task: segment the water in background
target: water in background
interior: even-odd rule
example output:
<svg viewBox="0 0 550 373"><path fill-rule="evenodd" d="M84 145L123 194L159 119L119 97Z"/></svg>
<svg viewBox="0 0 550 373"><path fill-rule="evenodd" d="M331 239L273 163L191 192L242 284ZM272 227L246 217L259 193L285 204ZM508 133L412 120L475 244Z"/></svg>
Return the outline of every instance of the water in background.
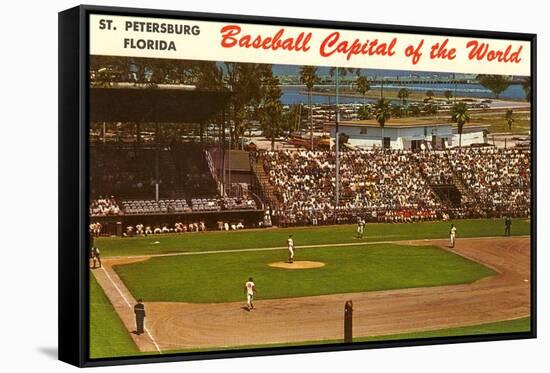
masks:
<svg viewBox="0 0 550 373"><path fill-rule="evenodd" d="M485 98L495 98L492 92L479 84L434 84L385 84L384 88L393 89L407 88L411 91L425 92L429 90L435 91L436 95L447 90L456 91L457 97L463 96ZM375 69L361 69L361 75L369 77L395 77L399 76L408 77L412 76L421 77L453 78L453 73L424 72ZM299 93L306 90L302 87L294 87L282 86L283 93L282 100L283 104L290 104L307 103L307 95ZM500 98L507 99L525 99L525 94L520 84L514 84L501 94ZM275 75L299 75L300 66L290 65L273 65L272 70ZM322 104L329 103L329 96L313 95L311 100L316 104ZM340 97L340 103L362 103L363 99L360 98ZM329 74L330 67L319 66L318 69L318 75L323 76ZM392 99L397 94L394 92L387 92L387 98ZM372 85L371 91L381 90L379 85ZM462 74L456 74L457 79L465 76ZM330 97L330 103L334 103L334 97ZM394 101L399 101L396 97Z"/></svg>
<svg viewBox="0 0 550 373"><path fill-rule="evenodd" d="M437 95L443 91L450 90L455 93L455 88L454 84L425 84L403 85L394 85L388 84L383 86L386 89L399 89L404 87L412 91L426 92L431 89ZM485 98L494 98L493 93L479 84L456 84L456 91L457 97L463 96ZM307 94L300 93L305 91L305 87L287 86L281 87L283 93L281 100L283 104L292 104L307 103ZM512 85L499 96L503 99L525 99L525 94L520 84ZM335 97L312 94L312 102L315 104L323 104L334 103ZM339 97L340 103L362 103L364 99L353 97ZM396 97L396 91L391 92L385 92L385 97L391 100L400 101ZM380 91L380 85L372 85L370 91ZM367 103L374 101L367 99Z"/></svg>

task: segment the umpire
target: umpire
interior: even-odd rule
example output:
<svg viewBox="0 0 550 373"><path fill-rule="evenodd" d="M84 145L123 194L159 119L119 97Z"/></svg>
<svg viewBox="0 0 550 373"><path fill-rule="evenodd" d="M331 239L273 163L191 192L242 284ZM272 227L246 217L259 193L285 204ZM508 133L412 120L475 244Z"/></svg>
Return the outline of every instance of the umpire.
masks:
<svg viewBox="0 0 550 373"><path fill-rule="evenodd" d="M510 216L508 214L505 219L505 231L504 235L508 237L511 235L511 230L512 220Z"/></svg>
<svg viewBox="0 0 550 373"><path fill-rule="evenodd" d="M136 334L139 335L144 333L144 319L146 315L145 312L145 308L142 302L142 299L138 299L138 303L134 306L134 311L136 319Z"/></svg>

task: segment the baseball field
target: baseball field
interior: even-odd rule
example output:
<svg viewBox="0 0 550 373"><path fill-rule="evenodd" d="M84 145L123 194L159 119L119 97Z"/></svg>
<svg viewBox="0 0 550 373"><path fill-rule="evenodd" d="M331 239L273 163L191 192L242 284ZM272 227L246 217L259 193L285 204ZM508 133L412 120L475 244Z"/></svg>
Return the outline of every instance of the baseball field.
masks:
<svg viewBox="0 0 550 373"><path fill-rule="evenodd" d="M354 341L386 340L528 331L530 327L530 221L517 219L513 221L512 237L503 237L505 223L498 219L456 220L458 242L454 249L448 248L449 222L429 222L409 224L367 224L364 239L357 239L354 225L268 229L223 232L217 231L128 238L97 238L96 244L102 252L103 268L91 270L90 295L90 354L91 358L232 348L249 348L342 342L343 333L343 308L346 300L354 300ZM145 334L135 336L133 306L138 298L143 298L147 314ZM243 286L248 277L253 277L258 290L253 311L246 311ZM293 234L296 252L294 268L282 268L274 266L287 259L286 239Z"/></svg>

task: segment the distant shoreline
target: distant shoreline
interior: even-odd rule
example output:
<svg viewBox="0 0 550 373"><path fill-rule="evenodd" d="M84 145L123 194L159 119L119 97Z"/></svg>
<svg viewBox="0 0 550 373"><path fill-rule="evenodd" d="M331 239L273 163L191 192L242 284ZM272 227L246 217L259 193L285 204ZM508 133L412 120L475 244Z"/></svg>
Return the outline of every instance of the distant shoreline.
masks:
<svg viewBox="0 0 550 373"><path fill-rule="evenodd" d="M365 96L357 93L346 91L342 91L338 94L341 97L362 99L364 98L372 100L373 99L380 99L380 90L372 90L367 92ZM462 99L483 100L487 99L494 100L516 102L526 102L525 99L509 98L502 98L496 99L492 97L480 97L464 95L457 92L456 97ZM425 92L415 91L409 91L409 97L404 101L409 102L422 102L426 97ZM399 89L393 88L384 88L384 98L391 100L402 101L396 96ZM326 92L313 90L311 94L318 96L335 97L335 92ZM438 101L447 101L442 92L434 92L434 99ZM306 91L300 91L300 94L307 96L308 92ZM454 97L450 99L452 101Z"/></svg>

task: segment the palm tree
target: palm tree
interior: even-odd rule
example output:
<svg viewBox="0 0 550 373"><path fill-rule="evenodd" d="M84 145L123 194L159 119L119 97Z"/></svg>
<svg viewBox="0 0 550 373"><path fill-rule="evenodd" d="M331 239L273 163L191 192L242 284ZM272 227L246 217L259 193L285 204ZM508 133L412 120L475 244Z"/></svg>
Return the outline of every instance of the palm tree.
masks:
<svg viewBox="0 0 550 373"><path fill-rule="evenodd" d="M436 105L430 102L426 102L423 107L423 111L428 115L432 115L436 116L438 112L438 109Z"/></svg>
<svg viewBox="0 0 550 373"><path fill-rule="evenodd" d="M359 76L360 72L360 68L350 68L338 67L338 72L339 78L346 76L348 73L352 74L354 73ZM334 78L336 71L336 67L332 66L334 67L330 67L329 71L329 75ZM338 111L338 107L336 110Z"/></svg>
<svg viewBox="0 0 550 373"><path fill-rule="evenodd" d="M370 85L366 76L359 76L357 79L356 83L357 87L356 89L358 93L360 93L363 97L363 104L365 107L366 103L366 94L370 89Z"/></svg>
<svg viewBox="0 0 550 373"><path fill-rule="evenodd" d="M382 134L381 138L382 142L382 148L384 148L384 130L385 122L391 118L391 108L388 100L381 98L377 102L374 108L376 115L376 119L381 128L381 132Z"/></svg>
<svg viewBox="0 0 550 373"><path fill-rule="evenodd" d="M321 81L317 75L317 67L313 66L302 66L300 69L300 82L305 85L308 91L308 99L309 117L310 137L311 145L311 149L313 149L313 133L312 110L312 90L315 84Z"/></svg>
<svg viewBox="0 0 550 373"><path fill-rule="evenodd" d="M366 120L371 119L372 115L372 113L369 107L365 105L361 107L360 107L358 111L358 115L360 120Z"/></svg>
<svg viewBox="0 0 550 373"><path fill-rule="evenodd" d="M447 100L447 102L449 102L453 96L453 94L451 90L446 90L444 93L444 95Z"/></svg>
<svg viewBox="0 0 550 373"><path fill-rule="evenodd" d="M270 79L272 75L271 65L265 64L237 63L229 62L225 62L225 72L224 83L232 92L230 99L230 104L232 115L232 126L229 127L230 130L231 144L240 144L239 140L246 130L246 121L248 108L251 107L257 109L263 98L265 92L263 85L266 79Z"/></svg>
<svg viewBox="0 0 550 373"><path fill-rule="evenodd" d="M274 150L275 137L279 135L280 131L280 118L282 111L282 104L279 98L282 96L282 92L279 86L280 82L277 77L272 76L264 80L263 89L265 93L264 98L263 110L264 114L264 127L270 135L271 139L271 150Z"/></svg>
<svg viewBox="0 0 550 373"><path fill-rule="evenodd" d="M468 108L464 102L455 103L451 109L451 113L452 119L456 124L457 122L459 137L459 148L461 148L461 139L463 131L464 124L470 121L470 116L468 112Z"/></svg>
<svg viewBox="0 0 550 373"><path fill-rule="evenodd" d="M428 90L426 93L426 97L428 100L432 100L435 95L433 91L432 90Z"/></svg>
<svg viewBox="0 0 550 373"><path fill-rule="evenodd" d="M403 105L405 105L406 101L409 96L409 90L406 88L401 88L398 92L397 97L402 100Z"/></svg>
<svg viewBox="0 0 550 373"><path fill-rule="evenodd" d="M531 100L531 77L526 77L523 79L521 84L524 91L525 92L526 100L529 101Z"/></svg>
<svg viewBox="0 0 550 373"><path fill-rule="evenodd" d="M339 76L345 76L349 73L351 74L356 73L358 76L360 73L360 69L356 68L348 68L340 67L338 68ZM332 77L334 76L336 71L336 67L330 67L329 72L330 76Z"/></svg>
<svg viewBox="0 0 550 373"><path fill-rule="evenodd" d="M509 130L513 129L512 128L512 125L514 121L513 114L513 110L511 109L506 110L505 119L507 122Z"/></svg>
<svg viewBox="0 0 550 373"><path fill-rule="evenodd" d="M506 90L510 86L511 82L511 77L504 75L499 75L479 74L476 78L481 85L488 89L492 91L496 98L498 99L500 94Z"/></svg>

